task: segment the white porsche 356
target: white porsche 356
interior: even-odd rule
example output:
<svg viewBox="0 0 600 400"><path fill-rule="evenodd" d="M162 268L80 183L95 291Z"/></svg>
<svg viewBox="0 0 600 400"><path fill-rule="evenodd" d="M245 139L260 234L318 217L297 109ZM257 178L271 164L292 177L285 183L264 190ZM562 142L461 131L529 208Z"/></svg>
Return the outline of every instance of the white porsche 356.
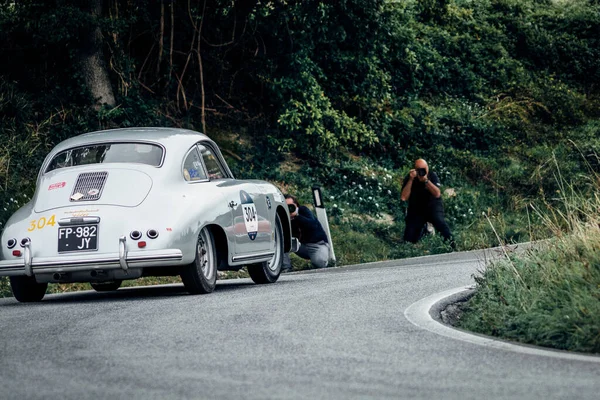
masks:
<svg viewBox="0 0 600 400"><path fill-rule="evenodd" d="M16 212L7 222L1 239L0 276L9 276L14 296L21 302L42 300L49 282L89 282L96 291L116 290L123 280L149 276L180 275L186 289L193 294L211 293L216 286L217 270L240 270L244 265L255 283L273 283L279 278L284 253L293 250L289 212L283 196L275 186L265 181L235 179L215 143L205 135L189 130L162 128L129 128L88 133L63 141L50 152L43 163L37 179L36 191L30 202Z"/></svg>

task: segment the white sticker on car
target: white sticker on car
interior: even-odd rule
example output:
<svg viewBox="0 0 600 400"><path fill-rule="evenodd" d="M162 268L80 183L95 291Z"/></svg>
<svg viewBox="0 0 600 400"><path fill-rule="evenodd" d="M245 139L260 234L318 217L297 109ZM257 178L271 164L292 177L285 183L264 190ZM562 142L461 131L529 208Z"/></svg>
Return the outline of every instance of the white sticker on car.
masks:
<svg viewBox="0 0 600 400"><path fill-rule="evenodd" d="M71 196L71 199L77 201L81 199L83 196L84 198L84 194L83 194L79 192L78 192Z"/></svg>
<svg viewBox="0 0 600 400"><path fill-rule="evenodd" d="M258 216L256 208L254 203L252 199L248 193L244 191L240 191L240 196L243 214L244 224L250 240L255 240L258 230Z"/></svg>

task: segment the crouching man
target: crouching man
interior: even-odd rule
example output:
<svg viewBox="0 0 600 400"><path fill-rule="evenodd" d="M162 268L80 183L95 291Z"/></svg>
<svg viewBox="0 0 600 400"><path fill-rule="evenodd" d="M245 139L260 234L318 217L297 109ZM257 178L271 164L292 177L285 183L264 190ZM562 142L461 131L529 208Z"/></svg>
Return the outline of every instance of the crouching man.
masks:
<svg viewBox="0 0 600 400"><path fill-rule="evenodd" d="M408 201L408 209L406 217L406 226L404 234L404 241L415 243L420 239L423 228L426 222L430 222L450 244L454 250L455 244L449 227L445 220L444 211L441 197L440 182L437 176L434 172L430 172L426 160L419 159L415 162L414 169L410 170L409 174L404 180L401 193L401 201Z"/></svg>
<svg viewBox="0 0 600 400"><path fill-rule="evenodd" d="M301 244L300 248L295 254L305 259L309 259L314 267L320 268L324 268L328 265L330 249L327 236L323 228L318 220L310 210L305 206L300 206L296 197L288 194L285 196L290 212L292 231L292 235L297 238ZM283 263L283 269L288 271L292 268L289 254L285 253Z"/></svg>

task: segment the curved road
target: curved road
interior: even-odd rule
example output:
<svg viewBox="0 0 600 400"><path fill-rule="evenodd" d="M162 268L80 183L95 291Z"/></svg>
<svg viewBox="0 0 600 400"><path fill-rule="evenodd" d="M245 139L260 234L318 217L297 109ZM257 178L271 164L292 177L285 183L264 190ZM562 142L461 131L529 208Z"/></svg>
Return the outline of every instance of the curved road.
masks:
<svg viewBox="0 0 600 400"><path fill-rule="evenodd" d="M234 399L337 399L360 398L425 399L598 399L600 391L600 362L568 359L504 350L440 335L411 323L403 314L411 305L433 294L473 283L472 276L480 267L481 253L472 252L283 275L275 285L256 286L248 280L220 281L214 293L206 296L188 296L181 285L123 289L107 294L84 292L48 296L39 304L19 304L13 299L0 299L0 399L83 399L88 398L135 399Z"/></svg>

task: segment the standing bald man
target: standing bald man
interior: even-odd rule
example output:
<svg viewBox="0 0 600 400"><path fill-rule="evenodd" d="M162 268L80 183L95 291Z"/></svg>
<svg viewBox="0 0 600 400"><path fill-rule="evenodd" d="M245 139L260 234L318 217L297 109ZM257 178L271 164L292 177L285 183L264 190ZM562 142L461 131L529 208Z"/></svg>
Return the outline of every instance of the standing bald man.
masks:
<svg viewBox="0 0 600 400"><path fill-rule="evenodd" d="M404 180L402 188L401 197L401 201L408 201L408 209L406 217L406 226L404 236L404 240L410 242L415 243L420 239L422 230L426 222L431 222L435 228L440 232L444 239L450 241L450 245L454 248L455 246L450 229L445 220L443 204L442 204L439 178L434 172L430 172L426 161L422 159L418 159L415 163L414 167Z"/></svg>

